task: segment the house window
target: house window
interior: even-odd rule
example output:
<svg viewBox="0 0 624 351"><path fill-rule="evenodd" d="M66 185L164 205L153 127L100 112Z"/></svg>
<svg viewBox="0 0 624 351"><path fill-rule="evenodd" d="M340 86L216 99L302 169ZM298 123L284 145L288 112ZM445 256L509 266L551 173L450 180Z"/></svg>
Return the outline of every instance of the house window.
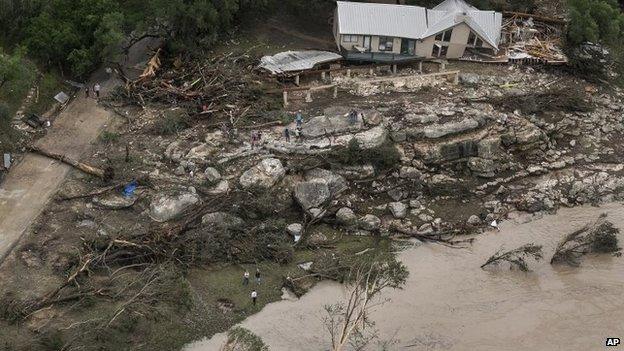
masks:
<svg viewBox="0 0 624 351"><path fill-rule="evenodd" d="M477 38L475 44L476 47L482 47L483 45L483 40L481 38Z"/></svg>
<svg viewBox="0 0 624 351"><path fill-rule="evenodd" d="M476 34L475 33L471 31L468 38L467 44L470 45L474 45L475 41L477 38Z"/></svg>
<svg viewBox="0 0 624 351"><path fill-rule="evenodd" d="M432 57L446 57L448 50L448 46L446 46L438 44L434 44L432 51Z"/></svg>
<svg viewBox="0 0 624 351"><path fill-rule="evenodd" d="M450 42L451 40L453 30L452 28L443 32L438 33L435 38L436 41Z"/></svg>
<svg viewBox="0 0 624 351"><path fill-rule="evenodd" d="M395 40L391 37L379 37L379 51L393 51L393 40Z"/></svg>
<svg viewBox="0 0 624 351"><path fill-rule="evenodd" d="M343 35L342 37L342 41L345 43L357 43L359 40L359 36L355 35Z"/></svg>

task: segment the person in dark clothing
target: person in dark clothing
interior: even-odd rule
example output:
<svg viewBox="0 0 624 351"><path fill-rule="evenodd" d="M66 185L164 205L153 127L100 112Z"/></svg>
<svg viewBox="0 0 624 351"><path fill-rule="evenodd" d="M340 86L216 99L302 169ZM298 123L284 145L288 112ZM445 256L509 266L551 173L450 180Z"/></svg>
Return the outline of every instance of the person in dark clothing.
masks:
<svg viewBox="0 0 624 351"><path fill-rule="evenodd" d="M247 285L249 284L249 280L250 274L247 270L245 270L243 278L243 285Z"/></svg>
<svg viewBox="0 0 624 351"><path fill-rule="evenodd" d="M259 284L260 284L261 280L261 276L259 268L257 268L255 274L256 283Z"/></svg>
<svg viewBox="0 0 624 351"><path fill-rule="evenodd" d="M286 142L290 143L290 132L289 128L285 128L284 133L284 137L285 135Z"/></svg>
<svg viewBox="0 0 624 351"><path fill-rule="evenodd" d="M90 97L90 90L89 86L85 86L85 97L88 98Z"/></svg>

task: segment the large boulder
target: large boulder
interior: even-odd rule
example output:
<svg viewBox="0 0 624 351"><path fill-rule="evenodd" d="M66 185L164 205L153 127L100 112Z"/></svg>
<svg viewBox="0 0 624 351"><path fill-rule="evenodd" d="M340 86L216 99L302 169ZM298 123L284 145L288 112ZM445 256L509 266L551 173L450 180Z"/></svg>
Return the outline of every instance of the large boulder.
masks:
<svg viewBox="0 0 624 351"><path fill-rule="evenodd" d="M314 181L302 182L295 185L293 193L296 200L304 210L308 210L312 208L316 208L320 207L332 197L328 183L321 179L315 179Z"/></svg>
<svg viewBox="0 0 624 351"><path fill-rule="evenodd" d="M160 195L153 199L150 205L150 210L149 215L154 221L161 222L165 222L176 218L182 214L186 210L190 207L200 202L200 199L197 194L189 192L175 195Z"/></svg>
<svg viewBox="0 0 624 351"><path fill-rule="evenodd" d="M339 223L345 225L351 225L355 223L357 219L357 218L353 210L347 207L341 207L336 213L336 218Z"/></svg>
<svg viewBox="0 0 624 351"><path fill-rule="evenodd" d="M378 126L369 130L359 133L354 136L354 140L356 140L358 144L361 149L373 149L382 146L386 142L388 135L387 129L383 126Z"/></svg>
<svg viewBox="0 0 624 351"><path fill-rule="evenodd" d="M401 202L393 202L388 204L388 208L393 216L398 219L401 219L406 217L407 213L407 206Z"/></svg>
<svg viewBox="0 0 624 351"><path fill-rule="evenodd" d="M209 183L214 184L221 180L221 175L217 169L213 167L209 167L204 171L204 175L206 179Z"/></svg>
<svg viewBox="0 0 624 351"><path fill-rule="evenodd" d="M280 160L272 158L267 158L248 170L240 177L239 182L243 188L259 187L264 188L269 188L276 184L285 174L285 170Z"/></svg>
<svg viewBox="0 0 624 351"><path fill-rule="evenodd" d="M359 224L360 228L369 231L374 231L378 230L381 226L381 222L380 218L376 216L371 214L368 214L359 219Z"/></svg>
<svg viewBox="0 0 624 351"><path fill-rule="evenodd" d="M317 138L325 135L340 134L357 131L362 128L362 121L358 120L356 123L351 123L346 115L349 111L346 111L345 115L325 116L312 117L302 128L303 136L310 138Z"/></svg>
<svg viewBox="0 0 624 351"><path fill-rule="evenodd" d="M479 124L476 120L468 118L461 121L445 123L446 124L438 124L432 125L425 127L424 132L425 137L430 139L434 139L439 138L450 135L457 134L473 130L479 127Z"/></svg>
<svg viewBox="0 0 624 351"><path fill-rule="evenodd" d="M305 179L308 181L321 180L327 183L330 191L333 196L342 192L348 189L348 185L346 180L342 176L325 169L319 168L314 169L310 170L305 173Z"/></svg>
<svg viewBox="0 0 624 351"><path fill-rule="evenodd" d="M244 222L241 218L226 212L214 212L206 214L202 218L202 224L206 226L212 226L216 228L223 229L229 229L240 228L244 226Z"/></svg>

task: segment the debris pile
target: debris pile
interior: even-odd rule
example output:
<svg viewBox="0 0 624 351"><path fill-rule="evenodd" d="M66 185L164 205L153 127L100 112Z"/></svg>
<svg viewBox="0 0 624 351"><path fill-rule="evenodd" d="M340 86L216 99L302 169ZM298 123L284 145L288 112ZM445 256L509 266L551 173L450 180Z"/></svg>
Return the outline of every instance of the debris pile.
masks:
<svg viewBox="0 0 624 351"><path fill-rule="evenodd" d="M537 59L546 63L567 63L567 58L561 49L562 45L561 37L563 33L562 22L554 19L544 18L537 19L532 17L528 17L522 14L515 14L504 22L502 31L503 39L507 46L506 49L509 60L513 62L518 60L531 59Z"/></svg>

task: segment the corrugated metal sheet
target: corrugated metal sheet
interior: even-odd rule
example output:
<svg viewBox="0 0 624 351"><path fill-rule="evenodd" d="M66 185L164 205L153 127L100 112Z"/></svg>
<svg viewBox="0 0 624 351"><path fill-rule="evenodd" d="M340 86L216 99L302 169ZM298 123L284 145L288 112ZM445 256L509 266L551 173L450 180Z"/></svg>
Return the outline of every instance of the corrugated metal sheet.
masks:
<svg viewBox="0 0 624 351"><path fill-rule="evenodd" d="M386 36L406 38L419 39L427 29L425 13L426 9L422 7L414 6L395 5L368 3L342 2L342 1L337 2L338 12L339 34L371 35Z"/></svg>
<svg viewBox="0 0 624 351"><path fill-rule="evenodd" d="M338 30L340 34L374 35L416 39L423 39L443 31L463 22L469 26L486 42L497 49L499 43L502 24L502 14L491 11L481 11L461 0L447 0L430 10L416 6L394 5L347 2L338 1L338 20L339 26Z"/></svg>
<svg viewBox="0 0 624 351"><path fill-rule="evenodd" d="M341 60L342 56L336 53L325 51L306 50L308 51L292 51L282 52L272 56L265 56L261 58L260 67L276 74L306 70L310 69L319 64Z"/></svg>
<svg viewBox="0 0 624 351"><path fill-rule="evenodd" d="M479 11L478 9L468 4L462 0L446 0L441 3L433 8L433 10L448 12L462 12Z"/></svg>

